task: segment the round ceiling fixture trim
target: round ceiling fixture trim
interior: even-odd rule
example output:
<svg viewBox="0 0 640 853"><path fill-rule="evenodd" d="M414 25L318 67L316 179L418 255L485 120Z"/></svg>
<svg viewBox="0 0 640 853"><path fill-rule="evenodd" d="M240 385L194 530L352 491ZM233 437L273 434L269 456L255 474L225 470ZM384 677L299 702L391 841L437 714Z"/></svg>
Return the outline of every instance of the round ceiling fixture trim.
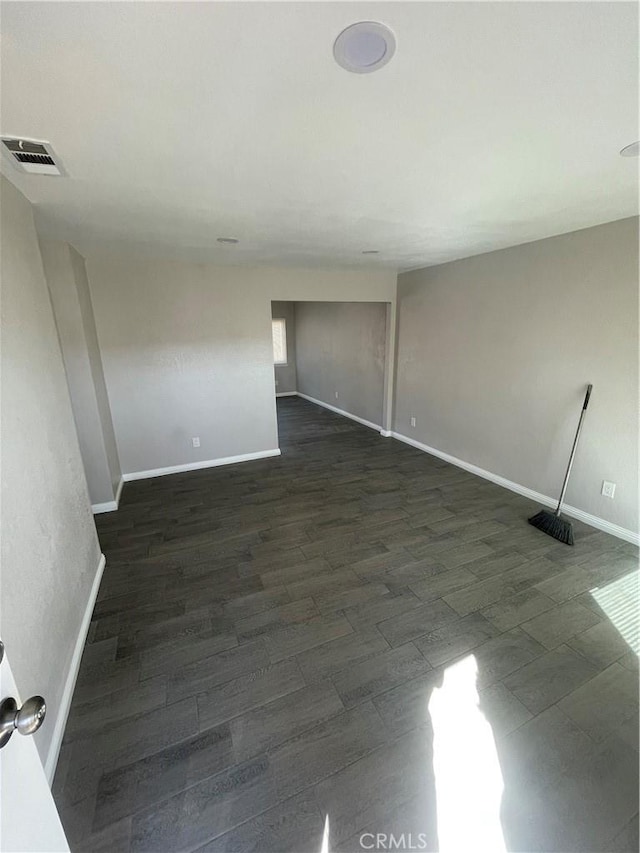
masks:
<svg viewBox="0 0 640 853"><path fill-rule="evenodd" d="M217 237L217 242L224 244L235 244L239 243L239 240L235 238L219 237L218 239Z"/></svg>
<svg viewBox="0 0 640 853"><path fill-rule="evenodd" d="M640 156L640 140L630 144L621 149L620 155L624 157L635 157Z"/></svg>
<svg viewBox="0 0 640 853"><path fill-rule="evenodd" d="M361 74L373 72L387 64L392 58L395 52L396 44L395 36L391 30L382 23L370 21L362 21L351 25L342 31L335 40L333 48L334 58L339 65L348 71Z"/></svg>

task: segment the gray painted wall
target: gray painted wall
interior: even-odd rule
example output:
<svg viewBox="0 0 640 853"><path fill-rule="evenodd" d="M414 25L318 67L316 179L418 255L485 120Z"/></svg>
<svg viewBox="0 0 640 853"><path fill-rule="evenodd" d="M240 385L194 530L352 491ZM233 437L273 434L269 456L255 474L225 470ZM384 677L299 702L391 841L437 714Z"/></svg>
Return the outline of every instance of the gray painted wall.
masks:
<svg viewBox="0 0 640 853"><path fill-rule="evenodd" d="M110 473L112 489L116 495L122 475L111 412L101 358L93 309L84 258L70 246L70 254L73 267L91 371L102 431L102 435Z"/></svg>
<svg viewBox="0 0 640 853"><path fill-rule="evenodd" d="M288 363L284 365L275 365L276 393L296 392L297 388L296 351L295 308L295 303L278 301L272 303L272 318L284 318L286 322L287 352Z"/></svg>
<svg viewBox="0 0 640 853"><path fill-rule="evenodd" d="M587 382L593 382L594 389L567 496L568 504L631 530L638 530L638 219L628 219L399 276L398 301L399 326L396 387L395 430L439 450L549 496L558 495ZM604 478L618 484L614 501L600 495ZM416 428L410 428L411 415L417 418Z"/></svg>
<svg viewBox="0 0 640 853"><path fill-rule="evenodd" d="M2 378L1 395L2 465L1 538L1 633L21 695L43 694L47 702L47 720L35 736L41 757L46 760L61 707L61 699L100 556L56 328L29 203L6 179L1 178L2 299L1 338Z"/></svg>
<svg viewBox="0 0 640 853"><path fill-rule="evenodd" d="M87 268L103 364L123 472L132 473L278 449L271 325L271 301L335 299L394 301L396 288L396 273L385 272L253 267L223 267L155 258L116 256L112 254L87 257ZM191 438L198 435L201 447L193 449Z"/></svg>
<svg viewBox="0 0 640 853"><path fill-rule="evenodd" d="M381 303L315 303L302 302L295 305L298 391L381 426L383 419L384 375L386 322L386 305Z"/></svg>
<svg viewBox="0 0 640 853"><path fill-rule="evenodd" d="M121 474L92 311L84 260L72 247L63 242L40 238L40 249L57 327L86 477L92 505L114 501Z"/></svg>

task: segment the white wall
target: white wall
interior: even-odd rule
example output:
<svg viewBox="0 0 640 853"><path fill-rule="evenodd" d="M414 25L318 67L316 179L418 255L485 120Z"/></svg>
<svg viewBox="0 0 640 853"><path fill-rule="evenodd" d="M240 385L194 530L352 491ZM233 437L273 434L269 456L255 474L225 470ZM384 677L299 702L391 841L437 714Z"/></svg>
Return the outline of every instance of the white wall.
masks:
<svg viewBox="0 0 640 853"><path fill-rule="evenodd" d="M634 532L638 527L638 219L628 219L399 276L398 297L399 326L394 430L439 450L550 497L559 493L587 382L594 383L593 393L567 496L568 504ZM617 483L614 501L600 495L603 479ZM410 427L411 415L417 418L416 429Z"/></svg>
<svg viewBox="0 0 640 853"><path fill-rule="evenodd" d="M272 318L285 319L287 351L287 364L274 366L276 386L276 393L296 392L297 388L296 343L295 303L278 301L272 303Z"/></svg>
<svg viewBox="0 0 640 853"><path fill-rule="evenodd" d="M40 238L40 249L58 331L84 467L91 501L94 506L114 502L121 474L102 368L83 258L67 243Z"/></svg>
<svg viewBox="0 0 640 853"><path fill-rule="evenodd" d="M132 473L270 451L278 448L271 333L271 300L318 300L394 301L396 286L396 273L305 269L222 267L160 259L90 256L87 265L103 364L123 472ZM193 449L190 438L198 435L201 447Z"/></svg>
<svg viewBox="0 0 640 853"><path fill-rule="evenodd" d="M29 202L8 182L1 177L2 196L1 223L2 334L1 445L2 486L1 519L1 632L21 695L42 694L47 702L47 718L35 737L43 762L57 746L52 737L65 711L65 692L75 649L99 563L100 551L94 526L56 328Z"/></svg>
<svg viewBox="0 0 640 853"><path fill-rule="evenodd" d="M386 323L386 305L382 303L316 302L310 303L296 303L297 357L298 391L379 426L383 424Z"/></svg>

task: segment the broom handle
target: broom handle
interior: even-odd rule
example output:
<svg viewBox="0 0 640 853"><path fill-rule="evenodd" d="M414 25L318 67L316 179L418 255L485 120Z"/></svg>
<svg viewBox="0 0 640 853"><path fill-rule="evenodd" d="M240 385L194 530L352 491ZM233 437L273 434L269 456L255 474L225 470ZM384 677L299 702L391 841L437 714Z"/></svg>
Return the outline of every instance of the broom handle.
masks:
<svg viewBox="0 0 640 853"><path fill-rule="evenodd" d="M579 421L570 456L558 504L554 515L559 515L566 491L570 474L575 456L578 442L582 428L593 385L588 384L586 393Z"/></svg>

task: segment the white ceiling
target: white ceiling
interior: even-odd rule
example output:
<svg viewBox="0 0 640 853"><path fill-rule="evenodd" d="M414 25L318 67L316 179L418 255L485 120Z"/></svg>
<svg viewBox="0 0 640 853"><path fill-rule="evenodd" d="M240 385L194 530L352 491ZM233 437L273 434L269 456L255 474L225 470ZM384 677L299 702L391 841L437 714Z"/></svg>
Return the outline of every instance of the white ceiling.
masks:
<svg viewBox="0 0 640 853"><path fill-rule="evenodd" d="M620 2L486 2L110 3L6 2L2 4L2 133L50 140L69 173L67 178L25 176L4 163L3 171L35 205L46 229L88 253L100 247L171 253L215 262L414 268L537 239L637 214L638 160L619 157L618 150L638 138L638 4ZM332 42L345 25L368 19L383 21L397 34L397 54L387 66L373 74L348 74L332 60ZM236 247L216 244L217 236L239 237ZM362 256L365 249L379 249L379 256Z"/></svg>

